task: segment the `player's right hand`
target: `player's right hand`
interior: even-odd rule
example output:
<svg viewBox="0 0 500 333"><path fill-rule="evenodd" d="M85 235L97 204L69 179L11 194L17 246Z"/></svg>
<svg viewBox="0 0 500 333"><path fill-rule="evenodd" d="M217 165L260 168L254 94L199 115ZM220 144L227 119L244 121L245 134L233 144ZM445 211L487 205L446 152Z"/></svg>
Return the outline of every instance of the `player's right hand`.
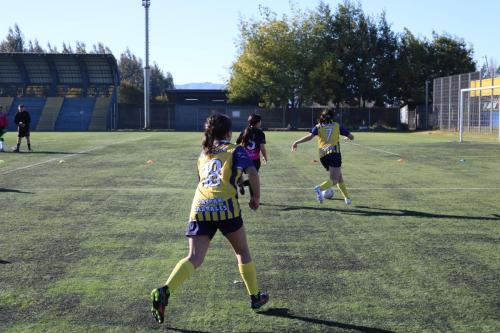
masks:
<svg viewBox="0 0 500 333"><path fill-rule="evenodd" d="M295 152L297 149L297 145L298 147L297 143L294 142L292 145L291 152Z"/></svg>
<svg viewBox="0 0 500 333"><path fill-rule="evenodd" d="M251 197L249 203L249 207L253 210L257 210L259 207L259 199L254 197Z"/></svg>

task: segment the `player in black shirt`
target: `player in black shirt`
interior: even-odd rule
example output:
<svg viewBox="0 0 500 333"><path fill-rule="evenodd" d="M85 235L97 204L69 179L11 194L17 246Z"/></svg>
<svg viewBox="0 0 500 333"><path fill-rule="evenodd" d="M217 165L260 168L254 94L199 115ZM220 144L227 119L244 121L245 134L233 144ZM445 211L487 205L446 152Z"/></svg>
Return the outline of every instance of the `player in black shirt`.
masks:
<svg viewBox="0 0 500 333"><path fill-rule="evenodd" d="M22 138L26 137L28 149L31 153L32 151L30 141L30 127L31 119L30 115L22 103L18 108L18 112L16 113L14 121L18 128L18 134L17 147L12 151L19 152L19 150Z"/></svg>
<svg viewBox="0 0 500 333"><path fill-rule="evenodd" d="M260 158L260 154L262 153L264 164L267 164L268 158L267 152L265 147L266 141L265 135L261 128L262 123L261 120L261 116L257 114L251 114L248 119L248 126L240 134L236 142L244 147L247 153L252 160L258 172L261 165ZM244 186L249 186L251 192L251 189L248 180L247 180L239 184L240 189L240 193L243 195L245 193Z"/></svg>

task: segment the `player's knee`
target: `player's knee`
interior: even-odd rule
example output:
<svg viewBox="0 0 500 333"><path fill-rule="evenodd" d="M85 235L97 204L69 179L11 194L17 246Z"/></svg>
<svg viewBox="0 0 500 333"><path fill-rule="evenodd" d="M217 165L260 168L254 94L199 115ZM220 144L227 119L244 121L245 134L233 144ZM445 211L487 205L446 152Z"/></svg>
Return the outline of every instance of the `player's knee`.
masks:
<svg viewBox="0 0 500 333"><path fill-rule="evenodd" d="M204 258L200 256L195 254L192 254L188 256L187 259L191 262L195 269L202 265Z"/></svg>

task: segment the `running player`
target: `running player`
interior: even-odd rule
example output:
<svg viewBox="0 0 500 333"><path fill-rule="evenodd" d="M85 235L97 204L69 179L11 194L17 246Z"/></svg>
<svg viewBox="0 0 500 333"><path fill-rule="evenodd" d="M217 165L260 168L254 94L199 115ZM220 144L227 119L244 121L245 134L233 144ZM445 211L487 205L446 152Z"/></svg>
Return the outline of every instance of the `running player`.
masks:
<svg viewBox="0 0 500 333"><path fill-rule="evenodd" d="M6 132L8 121L6 112L4 111L2 106L0 104L0 152L4 152L5 151L4 146L4 139L3 137Z"/></svg>
<svg viewBox="0 0 500 333"><path fill-rule="evenodd" d="M265 145L266 141L265 135L261 128L262 123L261 120L261 116L257 114L251 114L248 119L248 126L240 134L236 142L244 147L248 155L251 159L258 172L261 165L260 156L261 152L262 153L264 164L267 164L268 160L268 157ZM252 189L247 179L239 184L241 194L244 195L245 191L243 186L249 186L251 195L252 193Z"/></svg>
<svg viewBox="0 0 500 333"><path fill-rule="evenodd" d="M231 244L237 258L240 273L250 296L250 304L253 309L259 308L268 301L268 295L259 291L257 282L256 267L251 258L237 196L236 181L244 170L248 175L254 193L249 202L250 209L256 210L259 206L260 191L259 176L243 147L229 143L232 135L230 118L221 114L215 114L206 119L204 138L202 142L203 149L198 159L197 165L199 181L192 204L189 220L186 232L189 246L188 256L179 261L171 273L165 285L151 291L152 307L152 313L157 322L163 323L165 314L165 308L168 304L169 296L177 290L185 280L189 278L202 263L208 250L211 241L217 230L221 231Z"/></svg>
<svg viewBox="0 0 500 333"><path fill-rule="evenodd" d="M352 140L354 139L353 135L345 128L333 120L333 114L331 110L324 110L321 114L317 125L311 129L310 133L292 144L292 152L296 151L299 144L309 141L316 135L318 139L319 154L321 163L330 174L330 179L314 187L317 199L322 204L323 198L322 191L331 187L336 184L343 196L346 204L350 205L352 202L343 179L341 168L342 161L339 140L339 135L342 135Z"/></svg>

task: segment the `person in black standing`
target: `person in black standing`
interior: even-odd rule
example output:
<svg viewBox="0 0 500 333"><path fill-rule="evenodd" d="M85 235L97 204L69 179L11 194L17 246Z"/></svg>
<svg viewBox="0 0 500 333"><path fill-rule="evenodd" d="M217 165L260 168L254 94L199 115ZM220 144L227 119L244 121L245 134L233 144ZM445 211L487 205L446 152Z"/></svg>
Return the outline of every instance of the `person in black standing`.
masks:
<svg viewBox="0 0 500 333"><path fill-rule="evenodd" d="M27 144L29 152L32 152L30 141L30 124L31 120L30 115L22 103L18 108L18 112L16 113L14 121L18 128L18 136L17 145L13 152L19 152L21 141L23 137L26 137Z"/></svg>

